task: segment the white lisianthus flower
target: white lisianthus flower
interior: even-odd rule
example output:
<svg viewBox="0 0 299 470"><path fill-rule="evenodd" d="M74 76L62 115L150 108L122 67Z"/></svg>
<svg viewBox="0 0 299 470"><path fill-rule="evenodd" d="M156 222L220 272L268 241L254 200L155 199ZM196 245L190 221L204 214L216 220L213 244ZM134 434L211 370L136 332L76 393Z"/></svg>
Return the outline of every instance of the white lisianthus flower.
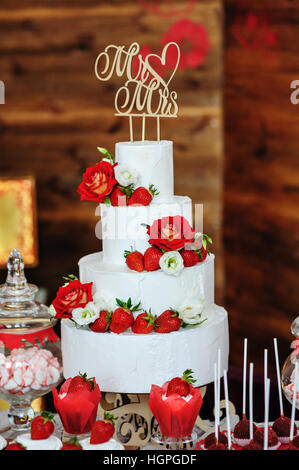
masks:
<svg viewBox="0 0 299 470"><path fill-rule="evenodd" d="M52 316L55 317L57 312L56 311L52 303L48 309L48 313Z"/></svg>
<svg viewBox="0 0 299 470"><path fill-rule="evenodd" d="M115 168L114 170L116 179L120 185L126 187L132 184L136 184L138 180L139 175L137 170L134 168L122 164L118 164Z"/></svg>
<svg viewBox="0 0 299 470"><path fill-rule="evenodd" d="M179 314L179 318L184 322L182 323L194 325L201 321L201 316L204 310L204 302L202 299L201 301L195 300L188 300L190 301L185 301L177 310Z"/></svg>
<svg viewBox="0 0 299 470"><path fill-rule="evenodd" d="M93 296L93 302L96 306L99 312L103 310L108 311L113 311L117 308L117 304L115 298L114 298L108 293L104 291L97 291Z"/></svg>
<svg viewBox="0 0 299 470"><path fill-rule="evenodd" d="M77 308L73 309L72 314L72 318L75 322L76 323L81 326L87 325L94 322L99 316L99 310L97 306L92 302L89 302L85 307L81 308Z"/></svg>
<svg viewBox="0 0 299 470"><path fill-rule="evenodd" d="M167 274L174 275L179 275L182 270L183 270L184 266L183 258L182 257L178 251L171 251L163 254L159 261L160 268Z"/></svg>

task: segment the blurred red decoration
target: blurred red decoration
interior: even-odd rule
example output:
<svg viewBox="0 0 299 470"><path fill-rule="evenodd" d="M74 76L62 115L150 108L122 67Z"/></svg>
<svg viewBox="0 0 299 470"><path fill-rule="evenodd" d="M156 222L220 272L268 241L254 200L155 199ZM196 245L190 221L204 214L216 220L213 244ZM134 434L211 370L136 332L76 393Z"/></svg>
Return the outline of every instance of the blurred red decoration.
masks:
<svg viewBox="0 0 299 470"><path fill-rule="evenodd" d="M232 26L232 32L237 42L243 47L252 50L260 50L266 57L271 57L278 52L277 48L279 43L277 34L272 28L269 20L263 12L250 12L246 13L242 10L237 13L235 20Z"/></svg>
<svg viewBox="0 0 299 470"><path fill-rule="evenodd" d="M186 15L190 13L193 9L196 3L196 0L184 0L184 6L175 4L174 0L138 0L144 9L159 16L166 17L173 17L179 15Z"/></svg>
<svg viewBox="0 0 299 470"><path fill-rule="evenodd" d="M162 47L169 42L175 42L180 46L181 52L181 60L178 69L182 70L188 67L195 68L203 64L209 51L211 50L211 45L208 33L204 26L199 23L196 23L188 19L182 19L171 25L169 29L162 37ZM171 52L170 50L168 59L170 67L174 68L177 58L174 48Z"/></svg>

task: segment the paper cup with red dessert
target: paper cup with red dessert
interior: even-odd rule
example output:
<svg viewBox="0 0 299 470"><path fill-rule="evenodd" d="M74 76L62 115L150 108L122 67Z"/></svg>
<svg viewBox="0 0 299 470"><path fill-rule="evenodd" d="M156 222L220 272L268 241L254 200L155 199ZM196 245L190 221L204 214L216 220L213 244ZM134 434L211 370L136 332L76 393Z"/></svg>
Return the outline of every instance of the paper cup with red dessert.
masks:
<svg viewBox="0 0 299 470"><path fill-rule="evenodd" d="M184 439L191 436L198 415L202 404L202 397L199 389L193 387L192 383L196 382L191 378L192 370L186 370L182 377L176 377L169 381L165 382L162 386L152 385L149 400L149 407L158 422L161 434L169 438Z"/></svg>
<svg viewBox="0 0 299 470"><path fill-rule="evenodd" d="M64 428L67 433L76 435L88 433L91 431L92 426L96 420L98 407L101 397L100 389L94 378L87 378L86 374L81 374L72 378L68 378L61 387L59 392L59 394L55 388L52 388L54 404L62 422Z"/></svg>

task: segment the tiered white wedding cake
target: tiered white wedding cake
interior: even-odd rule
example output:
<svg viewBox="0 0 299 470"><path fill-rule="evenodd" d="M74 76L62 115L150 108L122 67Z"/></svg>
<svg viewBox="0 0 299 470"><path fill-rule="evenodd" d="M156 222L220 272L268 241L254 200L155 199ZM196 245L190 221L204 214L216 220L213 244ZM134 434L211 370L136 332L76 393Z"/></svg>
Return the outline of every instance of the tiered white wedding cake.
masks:
<svg viewBox="0 0 299 470"><path fill-rule="evenodd" d="M128 254L137 252L143 256L148 248L156 244L148 230L157 223L161 230L159 237L175 240L177 235L173 233L172 221L179 219L192 228L192 201L188 196L174 196L173 179L173 146L171 141L137 141L116 143L115 159L107 152L108 157L103 160L110 165L115 174L105 173L104 178L94 170L92 180L86 180L85 189L92 190L95 180L107 194L104 202L100 204L103 245L103 251L87 255L79 261L80 283L92 286L92 301L83 308L76 308L68 318L62 315L61 331L64 378L83 372L95 378L102 391L125 393L149 393L152 384L161 384L173 377L181 375L183 370L192 369L197 380L195 387L213 382L213 366L217 361L217 351L221 349L221 374L228 366L229 342L227 312L214 303L214 255L205 251L205 257L194 264L182 263L182 247L169 250L157 245L161 251L158 269L148 270L143 268L136 270L128 263ZM143 311L157 317L170 308L181 321L181 328L163 334L154 328L145 334L136 334L131 327L120 333L110 330L108 321L106 332L101 332L91 329L92 322L85 321L89 316L93 322L99 317L99 311L110 311L110 322L112 313L119 305L116 299L138 306L140 310L131 309L135 318ZM158 189L148 205L128 204L129 196L124 190L130 188L132 194L133 183L137 187ZM113 192L109 191L109 181L118 186L127 196L126 203L119 205L111 204ZM171 223L164 225L168 217ZM82 321L76 321L78 314Z"/></svg>

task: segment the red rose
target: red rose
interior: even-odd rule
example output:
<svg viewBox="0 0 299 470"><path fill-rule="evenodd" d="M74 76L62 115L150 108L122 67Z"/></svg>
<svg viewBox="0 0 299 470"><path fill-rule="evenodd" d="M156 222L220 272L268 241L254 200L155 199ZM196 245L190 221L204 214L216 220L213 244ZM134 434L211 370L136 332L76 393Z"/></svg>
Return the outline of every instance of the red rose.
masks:
<svg viewBox="0 0 299 470"><path fill-rule="evenodd" d="M147 232L150 236L149 243L158 247L166 251L173 251L182 249L185 245L192 242L194 238L195 232L192 228L187 220L183 216L174 216L164 217L153 222L152 226L149 226Z"/></svg>
<svg viewBox="0 0 299 470"><path fill-rule="evenodd" d="M66 285L59 288L56 297L52 303L53 307L55 308L56 312L55 318L70 318L74 308L81 307L83 308L88 302L92 301L92 283L82 284L79 280L75 280L70 282Z"/></svg>
<svg viewBox="0 0 299 470"><path fill-rule="evenodd" d="M87 168L85 173L83 175L83 179L82 183L78 187L77 191L81 196L80 200L85 200L94 201L102 203L106 201L105 200L106 196L110 194L113 188L117 183L114 172L114 168L117 164L113 165L107 161L103 160L94 166Z"/></svg>

